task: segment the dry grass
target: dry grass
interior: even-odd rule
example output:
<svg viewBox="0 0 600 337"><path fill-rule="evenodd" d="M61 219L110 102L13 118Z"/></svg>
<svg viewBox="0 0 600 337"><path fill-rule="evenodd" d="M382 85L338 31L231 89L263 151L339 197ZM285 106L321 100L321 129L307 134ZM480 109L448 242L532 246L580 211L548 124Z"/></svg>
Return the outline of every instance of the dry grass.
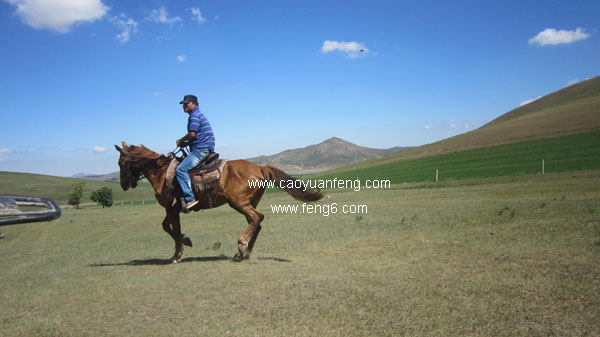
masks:
<svg viewBox="0 0 600 337"><path fill-rule="evenodd" d="M0 241L0 322L3 336L126 336L279 336L516 335L599 335L600 299L600 203L600 176L591 173L499 178L432 185L401 185L385 191L333 191L321 203L368 204L368 214L302 215L273 215L268 205L292 203L287 194L269 193L260 205L267 218L251 260L240 263L230 262L245 221L237 212L225 207L184 217L184 232L194 240L195 247L186 249L184 262L178 265L165 265L163 259L173 254L170 238L159 229L163 211L156 205L99 209L67 210L58 221L2 227L6 238Z"/></svg>

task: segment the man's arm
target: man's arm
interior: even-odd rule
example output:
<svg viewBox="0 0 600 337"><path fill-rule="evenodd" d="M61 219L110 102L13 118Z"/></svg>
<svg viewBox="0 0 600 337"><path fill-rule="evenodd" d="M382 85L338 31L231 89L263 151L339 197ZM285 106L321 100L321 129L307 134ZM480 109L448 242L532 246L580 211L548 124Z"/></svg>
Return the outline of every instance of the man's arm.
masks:
<svg viewBox="0 0 600 337"><path fill-rule="evenodd" d="M186 135L176 141L177 146L180 147L184 146L186 142L187 142L195 138L196 136L196 131L189 131Z"/></svg>

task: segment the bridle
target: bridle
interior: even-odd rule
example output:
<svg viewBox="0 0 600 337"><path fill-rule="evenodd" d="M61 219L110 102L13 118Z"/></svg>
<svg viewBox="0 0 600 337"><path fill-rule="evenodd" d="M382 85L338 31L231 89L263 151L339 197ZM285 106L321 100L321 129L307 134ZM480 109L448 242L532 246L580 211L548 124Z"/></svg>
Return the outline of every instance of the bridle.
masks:
<svg viewBox="0 0 600 337"><path fill-rule="evenodd" d="M133 181L137 186L137 182L145 178L145 176L141 170L139 172L138 176L136 177L135 178L132 172L132 167L133 163L132 163L128 160L127 159L126 169L124 173L126 177L127 181L130 185Z"/></svg>

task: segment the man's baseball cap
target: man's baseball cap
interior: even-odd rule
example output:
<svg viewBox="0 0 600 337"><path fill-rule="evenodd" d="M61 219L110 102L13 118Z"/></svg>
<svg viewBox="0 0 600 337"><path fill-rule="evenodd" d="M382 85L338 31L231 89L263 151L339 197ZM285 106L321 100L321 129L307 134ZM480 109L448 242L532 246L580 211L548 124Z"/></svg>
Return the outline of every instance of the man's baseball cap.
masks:
<svg viewBox="0 0 600 337"><path fill-rule="evenodd" d="M188 104L189 102L193 102L197 104L198 104L197 97L193 95L189 94L191 95L185 95L183 100L179 103L182 104Z"/></svg>

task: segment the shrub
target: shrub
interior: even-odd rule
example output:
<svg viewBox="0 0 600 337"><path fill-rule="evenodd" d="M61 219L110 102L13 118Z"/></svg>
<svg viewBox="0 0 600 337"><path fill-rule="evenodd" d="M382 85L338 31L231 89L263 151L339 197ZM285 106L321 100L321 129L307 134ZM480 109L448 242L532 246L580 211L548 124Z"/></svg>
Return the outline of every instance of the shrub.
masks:
<svg viewBox="0 0 600 337"><path fill-rule="evenodd" d="M91 200L95 202L100 203L103 207L111 207L113 204L113 196L112 189L111 189L107 187L103 187L91 193Z"/></svg>

